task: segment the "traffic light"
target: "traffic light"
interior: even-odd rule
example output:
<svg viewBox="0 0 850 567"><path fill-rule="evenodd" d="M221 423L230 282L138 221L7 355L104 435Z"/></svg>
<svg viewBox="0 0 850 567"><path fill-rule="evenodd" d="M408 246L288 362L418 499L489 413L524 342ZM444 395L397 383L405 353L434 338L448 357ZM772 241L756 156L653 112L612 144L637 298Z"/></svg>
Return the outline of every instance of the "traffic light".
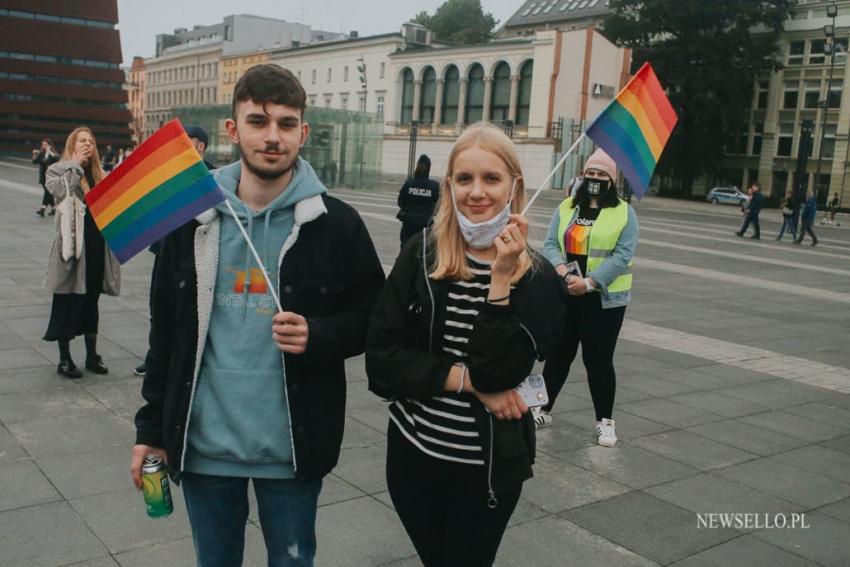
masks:
<svg viewBox="0 0 850 567"><path fill-rule="evenodd" d="M359 74L359 79L363 90L367 90L366 62L362 58L358 59L359 63L357 66L357 70Z"/></svg>

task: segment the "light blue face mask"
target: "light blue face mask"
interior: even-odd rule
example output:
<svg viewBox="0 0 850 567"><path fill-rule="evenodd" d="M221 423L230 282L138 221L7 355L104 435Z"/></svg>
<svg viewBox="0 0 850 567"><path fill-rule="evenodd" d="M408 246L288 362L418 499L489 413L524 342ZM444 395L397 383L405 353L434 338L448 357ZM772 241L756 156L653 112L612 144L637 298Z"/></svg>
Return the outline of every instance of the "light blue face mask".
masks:
<svg viewBox="0 0 850 567"><path fill-rule="evenodd" d="M507 225L509 220L511 203L513 198L516 184L516 178L514 178L512 186L510 198L504 209L491 219L477 223L473 222L460 212L457 206L455 195L454 186L450 183L454 208L459 227L462 235L469 246L474 249L485 249L490 248L499 234Z"/></svg>

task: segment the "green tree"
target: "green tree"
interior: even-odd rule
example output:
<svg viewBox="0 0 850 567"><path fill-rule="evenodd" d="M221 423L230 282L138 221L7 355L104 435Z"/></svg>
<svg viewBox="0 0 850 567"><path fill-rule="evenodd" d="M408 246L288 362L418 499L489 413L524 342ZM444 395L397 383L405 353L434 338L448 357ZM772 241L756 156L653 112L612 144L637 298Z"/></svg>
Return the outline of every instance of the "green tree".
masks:
<svg viewBox="0 0 850 567"><path fill-rule="evenodd" d="M439 41L463 45L482 43L492 39L494 29L498 22L491 13L484 14L480 0L447 0L431 15L424 11L416 15L412 21L429 29Z"/></svg>
<svg viewBox="0 0 850 567"><path fill-rule="evenodd" d="M602 33L618 45L633 48L634 70L645 61L651 62L679 117L679 122L658 167L658 173L672 177L675 186L685 195L690 195L694 181L704 174L714 179L720 171L727 142L747 127L756 77L779 67L777 56L779 35L797 0L610 0L611 13L604 21Z"/></svg>

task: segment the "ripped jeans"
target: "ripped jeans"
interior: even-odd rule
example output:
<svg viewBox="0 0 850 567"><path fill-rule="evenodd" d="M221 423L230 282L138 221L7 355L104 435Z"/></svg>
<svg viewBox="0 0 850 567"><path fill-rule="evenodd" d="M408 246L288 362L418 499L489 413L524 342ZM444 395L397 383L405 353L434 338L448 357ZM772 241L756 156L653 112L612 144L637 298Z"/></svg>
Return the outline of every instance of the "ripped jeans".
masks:
<svg viewBox="0 0 850 567"><path fill-rule="evenodd" d="M249 510L248 495L248 478L210 476L184 472L181 485L192 531L198 567L237 567L243 564L246 525ZM268 567L312 567L316 550L315 526L318 496L322 486L322 480L305 483L294 480L258 479L252 479L258 506L258 514L268 555Z"/></svg>

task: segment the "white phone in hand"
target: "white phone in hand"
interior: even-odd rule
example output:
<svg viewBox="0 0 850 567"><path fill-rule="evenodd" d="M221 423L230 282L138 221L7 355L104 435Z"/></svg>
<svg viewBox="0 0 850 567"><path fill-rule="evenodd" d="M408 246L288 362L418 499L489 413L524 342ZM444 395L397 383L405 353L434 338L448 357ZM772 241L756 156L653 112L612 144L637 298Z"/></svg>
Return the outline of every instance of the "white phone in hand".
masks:
<svg viewBox="0 0 850 567"><path fill-rule="evenodd" d="M548 394L546 390L545 383L543 376L539 374L532 374L527 377L520 385L515 388L529 408L538 407L548 404Z"/></svg>

